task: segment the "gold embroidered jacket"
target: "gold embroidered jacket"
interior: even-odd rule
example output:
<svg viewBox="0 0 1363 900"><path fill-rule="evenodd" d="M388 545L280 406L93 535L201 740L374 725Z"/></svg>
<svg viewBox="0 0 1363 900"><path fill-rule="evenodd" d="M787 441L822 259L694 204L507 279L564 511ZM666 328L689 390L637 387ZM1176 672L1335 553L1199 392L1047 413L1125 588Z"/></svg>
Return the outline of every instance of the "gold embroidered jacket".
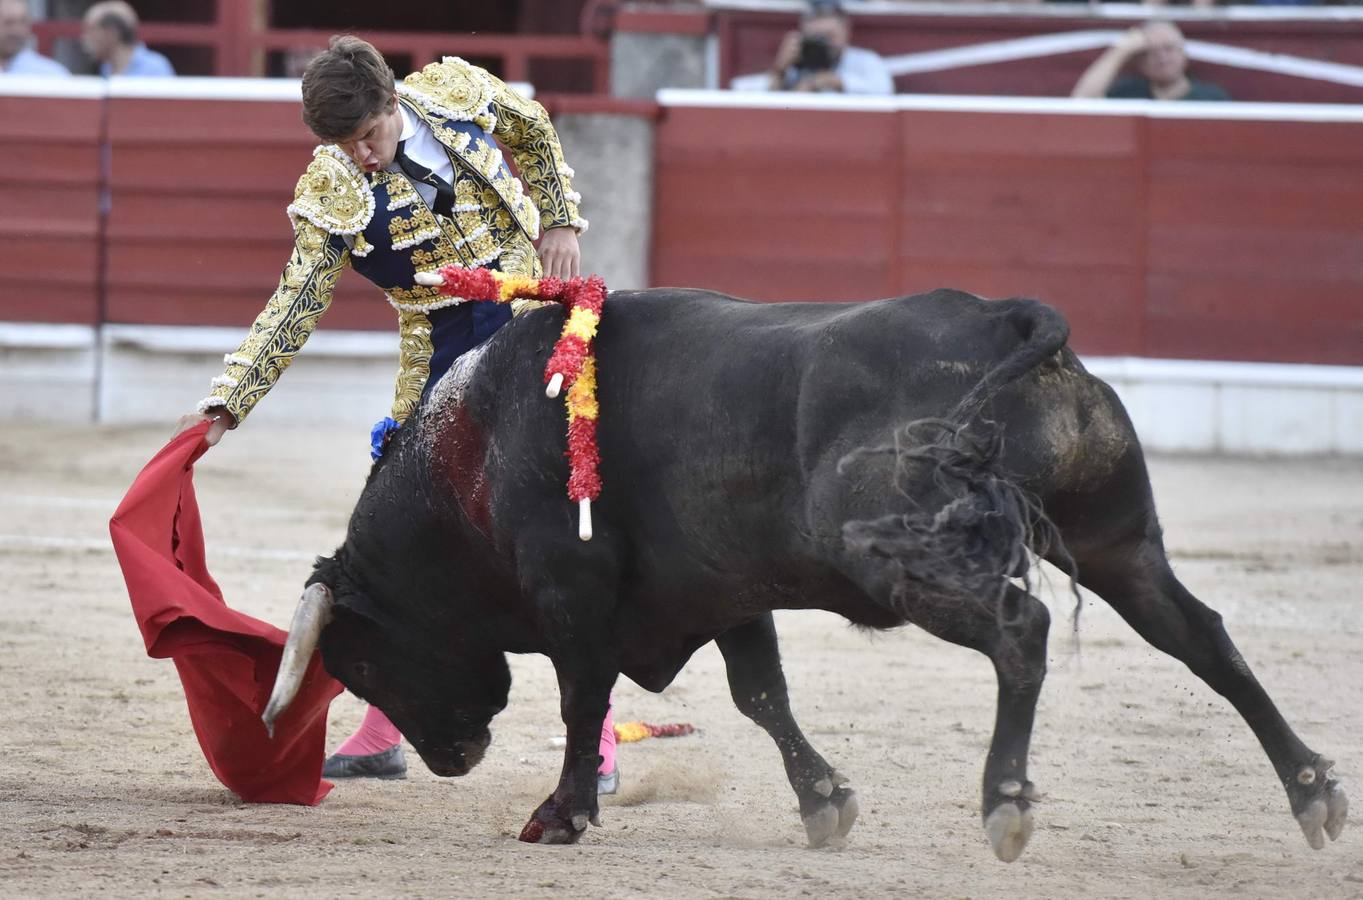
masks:
<svg viewBox="0 0 1363 900"><path fill-rule="evenodd" d="M566 226L586 230L559 142L543 106L518 95L491 74L460 59L449 57L410 75L397 85L399 100L424 121L448 153L454 169L455 203L452 218L434 213L404 174L385 171L365 174L335 145L318 146L287 210L294 226L295 246L277 288L238 349L225 357L226 368L198 409L226 408L240 423L288 367L331 302L335 280L347 264L381 288L397 312L400 336L400 362L392 416L402 422L416 407L427 378L432 354L430 312L457 301L414 282L414 275L453 263L472 268L496 262L503 271L532 275L542 274L532 241L544 229ZM529 192L509 170L493 137L509 147Z"/></svg>

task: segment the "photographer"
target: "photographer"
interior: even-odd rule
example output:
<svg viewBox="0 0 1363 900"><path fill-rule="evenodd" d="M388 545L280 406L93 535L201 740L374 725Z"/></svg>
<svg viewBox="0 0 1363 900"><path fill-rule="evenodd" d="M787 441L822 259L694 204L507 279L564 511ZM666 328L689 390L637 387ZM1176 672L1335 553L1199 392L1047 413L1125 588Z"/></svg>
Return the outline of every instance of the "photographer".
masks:
<svg viewBox="0 0 1363 900"><path fill-rule="evenodd" d="M889 95L894 93L893 81L884 61L873 51L848 46L851 29L850 19L836 0L813 0L801 20L800 29L785 35L770 72L769 89L809 92L836 92L867 95Z"/></svg>

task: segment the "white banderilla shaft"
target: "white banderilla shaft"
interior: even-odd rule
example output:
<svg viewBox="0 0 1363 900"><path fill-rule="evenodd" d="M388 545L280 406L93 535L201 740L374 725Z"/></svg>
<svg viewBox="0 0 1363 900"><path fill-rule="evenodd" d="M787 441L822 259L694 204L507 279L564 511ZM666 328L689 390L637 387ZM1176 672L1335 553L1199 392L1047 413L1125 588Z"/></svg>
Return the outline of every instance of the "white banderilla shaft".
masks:
<svg viewBox="0 0 1363 900"><path fill-rule="evenodd" d="M579 524L579 536L582 541L591 541L593 533L591 514L591 501L585 498L579 501L579 511L580 515Z"/></svg>

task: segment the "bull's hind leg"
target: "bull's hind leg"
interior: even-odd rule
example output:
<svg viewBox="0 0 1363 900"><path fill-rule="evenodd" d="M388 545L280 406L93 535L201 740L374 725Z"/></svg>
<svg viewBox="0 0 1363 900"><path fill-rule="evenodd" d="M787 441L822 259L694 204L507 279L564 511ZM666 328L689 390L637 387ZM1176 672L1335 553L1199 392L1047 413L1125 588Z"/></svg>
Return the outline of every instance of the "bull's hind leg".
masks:
<svg viewBox="0 0 1363 900"><path fill-rule="evenodd" d="M997 617L982 616L971 635L967 629L958 638L937 629L929 629L947 639L973 647L989 656L996 670L998 693L995 728L983 775L982 808L986 832L998 858L1009 863L1019 858L1033 830L1031 806L1039 799L1039 793L1027 777L1027 764L1036 706L1045 676L1050 615L1043 603L1017 587L1008 584Z"/></svg>
<svg viewBox="0 0 1363 900"><path fill-rule="evenodd" d="M1333 840L1340 835L1347 817L1347 798L1340 784L1329 775L1333 763L1307 747L1290 728L1225 631L1219 614L1196 599L1173 575L1158 536L1144 535L1092 558L1079 559L1079 582L1106 600L1148 643L1178 659L1237 709L1260 741L1288 795L1291 808L1312 848L1323 848L1326 836Z"/></svg>
<svg viewBox="0 0 1363 900"><path fill-rule="evenodd" d="M881 606L894 610L910 622L941 639L984 653L993 663L999 688L995 727L983 774L981 810L986 833L997 858L1009 863L1019 858L1033 831L1032 807L1041 796L1027 777L1028 756L1036 705L1045 677L1050 614L1042 602L1011 584L1006 584L1000 601L966 598L959 595L921 590L903 582L898 566L873 559L847 563L849 575Z"/></svg>
<svg viewBox="0 0 1363 900"><path fill-rule="evenodd" d="M787 689L780 661L777 636L772 616L768 615L726 632L715 640L725 660L732 697L737 708L771 736L780 752L789 781L797 796L801 815L811 847L821 847L835 836L845 837L851 829L858 815L857 799L846 778L833 769L808 742L791 714Z"/></svg>
<svg viewBox="0 0 1363 900"><path fill-rule="evenodd" d="M1028 593L1009 584L996 611L991 604L965 603L936 604L909 617L914 623L937 636L988 655L995 669L998 687L995 727L983 774L981 810L986 834L997 857L1004 862L1014 862L1022 853L1033 831L1032 806L1041 796L1026 774L1036 706L1045 676L1050 616L1046 606Z"/></svg>

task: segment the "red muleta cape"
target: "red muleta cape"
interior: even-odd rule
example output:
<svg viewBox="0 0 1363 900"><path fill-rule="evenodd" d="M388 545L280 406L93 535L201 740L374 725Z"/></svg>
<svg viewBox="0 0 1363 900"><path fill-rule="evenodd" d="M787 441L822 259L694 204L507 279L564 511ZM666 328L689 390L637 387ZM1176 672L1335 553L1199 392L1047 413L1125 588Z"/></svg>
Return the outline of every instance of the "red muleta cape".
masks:
<svg viewBox="0 0 1363 900"><path fill-rule="evenodd" d="M192 723L204 755L217 778L245 801L316 805L333 787L321 778L328 704L343 688L323 670L319 653L314 655L296 699L276 724L274 738L270 739L260 718L272 690L287 633L228 607L206 567L201 522L192 483L192 465L209 448L203 440L207 422L173 438L141 471L109 523L111 536L149 657L173 659L182 681Z"/></svg>

